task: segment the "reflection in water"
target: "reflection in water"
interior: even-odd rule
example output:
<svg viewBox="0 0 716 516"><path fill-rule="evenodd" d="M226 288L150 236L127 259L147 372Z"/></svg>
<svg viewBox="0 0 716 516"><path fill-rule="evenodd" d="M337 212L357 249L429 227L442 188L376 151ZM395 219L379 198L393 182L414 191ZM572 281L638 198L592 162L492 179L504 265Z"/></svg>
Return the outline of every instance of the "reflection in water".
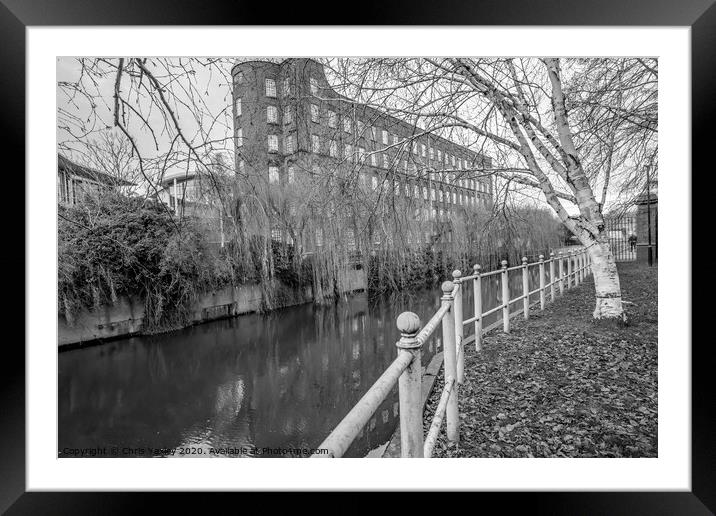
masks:
<svg viewBox="0 0 716 516"><path fill-rule="evenodd" d="M188 449L192 456L209 456L213 451L224 451L233 456L272 456L291 455L291 450L316 448L395 358L398 335L394 320L406 308L416 312L425 323L439 306L438 289L407 296L369 300L365 294L357 294L328 307L305 305L284 309L264 315L251 314L200 325L160 335L131 338L59 354L59 456L68 456L71 448L118 448L120 456L183 455ZM397 389L383 402L345 456L360 457L387 441L398 422ZM485 311L499 304L497 277L483 284L483 307ZM442 348L439 332L424 347L423 366ZM512 297L522 292L520 271L510 274ZM465 292L465 317L472 313L471 285ZM536 288L536 268L529 289ZM466 336L472 333L472 325L467 325Z"/></svg>

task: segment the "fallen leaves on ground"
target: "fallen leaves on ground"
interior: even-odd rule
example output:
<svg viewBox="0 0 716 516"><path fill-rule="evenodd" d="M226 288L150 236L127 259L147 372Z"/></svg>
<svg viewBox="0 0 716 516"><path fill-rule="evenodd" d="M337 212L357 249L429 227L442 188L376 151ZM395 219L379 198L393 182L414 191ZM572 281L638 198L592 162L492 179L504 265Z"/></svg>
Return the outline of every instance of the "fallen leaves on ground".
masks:
<svg viewBox="0 0 716 516"><path fill-rule="evenodd" d="M476 352L471 344L465 348L465 381L459 392L460 424L460 445L447 442L444 425L432 456L439 457L657 457L657 269L625 263L619 267L622 290L628 321L626 325L593 321L594 291L591 277L578 287L567 290L543 311L532 309L529 320L515 317L510 335L495 329L484 338L482 351ZM424 423L427 432L445 380L442 372L429 399Z"/></svg>

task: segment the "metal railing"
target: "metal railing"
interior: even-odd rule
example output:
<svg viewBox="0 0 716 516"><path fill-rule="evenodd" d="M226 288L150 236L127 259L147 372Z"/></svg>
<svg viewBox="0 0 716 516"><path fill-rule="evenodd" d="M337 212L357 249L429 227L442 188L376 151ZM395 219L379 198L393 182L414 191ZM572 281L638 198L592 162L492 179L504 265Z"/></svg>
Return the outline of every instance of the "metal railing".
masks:
<svg viewBox="0 0 716 516"><path fill-rule="evenodd" d="M530 263L523 256L521 265L510 267L503 259L501 269L483 273L479 264L473 265L473 274L463 277L459 269L453 272L453 281L445 281L442 285L441 307L421 329L421 321L414 312L402 312L396 321L402 338L397 342L398 356L322 443L318 448L329 452L314 454L314 458L341 457L397 383L399 387L400 439L402 457L431 457L444 419L448 441L459 442L459 417L458 410L459 386L464 380L464 346L474 340L477 352L482 348L483 321L486 317L501 310L503 331L510 333L510 318L521 313L528 320L531 306L530 296L539 293L539 305L541 310L545 308L548 291L551 302L555 300L557 287L560 293L584 281L590 271L591 261L584 248L570 252L553 254L546 261L541 254L537 262ZM435 331L440 323L442 328L444 371L444 386L427 435L423 435L422 370L422 346ZM501 279L501 304L482 313L482 279L498 274ZM469 285L471 279L474 292L474 311L472 317L463 320L463 285ZM509 271L522 271L522 294L511 300L509 292ZM539 267L539 287L529 291L529 271L530 267ZM464 326L474 324L474 336L464 339ZM522 310L510 314L510 304L522 300ZM545 278L546 266L549 271L549 283ZM555 275L555 262L559 271Z"/></svg>

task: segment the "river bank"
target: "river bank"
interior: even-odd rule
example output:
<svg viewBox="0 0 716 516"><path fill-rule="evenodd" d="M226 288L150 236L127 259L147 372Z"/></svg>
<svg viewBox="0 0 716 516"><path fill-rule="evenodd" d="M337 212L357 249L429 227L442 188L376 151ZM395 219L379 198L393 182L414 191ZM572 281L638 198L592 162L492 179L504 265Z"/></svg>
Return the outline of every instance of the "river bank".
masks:
<svg viewBox="0 0 716 516"><path fill-rule="evenodd" d="M145 319L145 300L136 297L122 296L114 304L101 306L97 308L85 308L75 315L74 320L70 323L62 313L58 317L58 348L64 349L122 338L149 334ZM181 327L166 327L165 332L192 326L198 324L261 311L263 300L263 295L260 285L254 284L235 285L204 293L192 304L187 321ZM299 289L283 286L277 290L277 309L309 303L314 300L313 289L309 286ZM365 290L368 284L364 270L346 269L342 278L342 294Z"/></svg>
<svg viewBox="0 0 716 516"><path fill-rule="evenodd" d="M493 331L484 338L482 351L477 353L471 345L465 348L465 382L460 388L459 398L461 433L459 446L448 444L443 431L434 450L434 457L657 457L657 288L658 270L634 264L619 264L619 271L628 319L627 326L600 323L593 320L591 314L594 298L593 282L590 276L581 286L567 291L543 311L533 311L527 321L515 317L511 334ZM441 371L428 400L424 418L426 432L445 381Z"/></svg>

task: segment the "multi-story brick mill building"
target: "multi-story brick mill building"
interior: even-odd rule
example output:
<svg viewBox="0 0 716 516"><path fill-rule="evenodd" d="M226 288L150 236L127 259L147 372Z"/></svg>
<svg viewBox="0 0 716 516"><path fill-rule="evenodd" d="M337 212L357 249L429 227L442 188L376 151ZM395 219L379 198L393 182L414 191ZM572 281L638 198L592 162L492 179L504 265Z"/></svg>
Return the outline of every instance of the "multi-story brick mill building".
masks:
<svg viewBox="0 0 716 516"><path fill-rule="evenodd" d="M321 64L313 59L292 59L279 62L251 61L239 63L232 68L234 135L237 172L267 186L290 187L303 174L319 175L338 172L346 177L355 177L355 185L368 191L379 191L403 200L409 199L422 229L412 236L414 243L452 240L450 221L467 219L468 213L491 208L493 187L491 177L466 173L490 167L489 158L446 139L432 134L372 107L358 103L340 95L330 87ZM292 241L278 225L272 233L272 238ZM317 231L311 247L321 245L322 237ZM353 240L352 233L345 238Z"/></svg>

